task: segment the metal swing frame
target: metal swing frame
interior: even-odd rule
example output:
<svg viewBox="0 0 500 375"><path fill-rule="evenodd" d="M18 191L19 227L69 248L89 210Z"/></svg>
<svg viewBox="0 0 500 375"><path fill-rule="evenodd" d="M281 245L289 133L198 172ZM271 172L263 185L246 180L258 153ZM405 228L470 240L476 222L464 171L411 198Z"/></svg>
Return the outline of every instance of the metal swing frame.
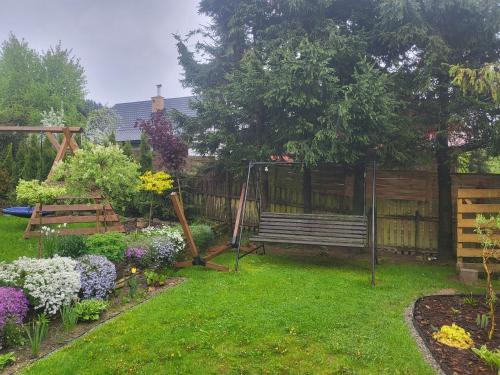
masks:
<svg viewBox="0 0 500 375"><path fill-rule="evenodd" d="M262 162L251 161L248 165L246 181L244 185L244 192L242 191L243 202L242 206L241 219L239 223L235 265L235 271L238 271L239 265L239 260L249 254L262 248L265 254L265 247L264 243L249 250L242 253L241 250L241 241L244 228L246 206L248 195L248 191L250 184L250 178L252 171L255 166L291 165L303 165L303 162L274 161ZM377 167L375 158L373 158L372 165L372 188L371 201L372 205L370 210L371 222L369 226L371 255L371 283L372 287L375 286L375 267L377 263L376 244L376 169ZM257 208L260 220L261 214L261 194L260 187L259 185L258 199ZM363 216L366 216L366 186L365 184L364 205L364 211ZM257 196L257 187L255 187L256 193Z"/></svg>

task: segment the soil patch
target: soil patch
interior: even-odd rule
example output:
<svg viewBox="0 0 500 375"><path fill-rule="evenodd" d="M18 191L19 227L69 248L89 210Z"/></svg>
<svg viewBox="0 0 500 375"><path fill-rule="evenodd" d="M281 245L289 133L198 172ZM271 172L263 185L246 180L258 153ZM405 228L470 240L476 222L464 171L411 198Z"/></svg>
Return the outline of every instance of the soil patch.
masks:
<svg viewBox="0 0 500 375"><path fill-rule="evenodd" d="M0 374L14 374L33 362L49 355L61 349L76 339L88 333L100 325L116 317L122 313L152 298L164 290L171 288L183 282L185 278L170 278L161 286L155 288L147 287L144 277L140 276L138 281L141 288L138 290L135 298L131 300L128 294L128 287L117 289L110 298L111 307L103 313L98 321L78 323L74 329L68 332L64 331L59 315L56 315L54 319L50 322L48 335L42 344L38 358L33 358L30 347L28 342L22 347L3 350L0 352L14 352L16 358L16 362L2 371L0 369Z"/></svg>
<svg viewBox="0 0 500 375"><path fill-rule="evenodd" d="M491 368L483 362L470 350L457 349L437 342L432 336L441 326L455 323L471 334L477 348L485 344L490 350L500 347L500 335L497 329L492 340L487 340L487 332L479 327L476 323L477 314L486 314L488 310L484 296L473 296L478 305L474 306L464 302L464 296L437 295L424 297L416 301L413 313L413 320L415 327L434 358L445 374L466 374L474 375L485 374L497 375L497 371ZM497 308L495 321L500 322L500 313Z"/></svg>

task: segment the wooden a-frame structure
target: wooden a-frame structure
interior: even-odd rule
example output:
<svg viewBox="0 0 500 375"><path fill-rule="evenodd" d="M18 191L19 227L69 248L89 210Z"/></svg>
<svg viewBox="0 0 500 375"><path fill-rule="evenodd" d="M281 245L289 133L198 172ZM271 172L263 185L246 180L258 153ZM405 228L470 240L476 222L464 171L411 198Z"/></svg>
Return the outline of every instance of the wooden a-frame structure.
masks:
<svg viewBox="0 0 500 375"><path fill-rule="evenodd" d="M58 228L59 235L102 233L100 232L113 231L124 232L125 230L118 217L109 203L105 204L101 202L102 198L98 193L87 197L60 197L58 204L42 206L40 203L36 204L24 234L24 238L37 237L41 234L41 224L47 224L96 223L96 227L76 228ZM48 127L34 126L26 126L0 125L0 132L38 133L46 135L52 146L56 151L56 155L50 170L49 177L53 174L56 166L68 153L73 154L80 148L74 138L74 135L82 132L82 127L72 127L52 126ZM73 204L64 204L64 200L85 200L85 203ZM42 209L53 214L49 217L42 219ZM62 138L60 142L55 134L62 134Z"/></svg>

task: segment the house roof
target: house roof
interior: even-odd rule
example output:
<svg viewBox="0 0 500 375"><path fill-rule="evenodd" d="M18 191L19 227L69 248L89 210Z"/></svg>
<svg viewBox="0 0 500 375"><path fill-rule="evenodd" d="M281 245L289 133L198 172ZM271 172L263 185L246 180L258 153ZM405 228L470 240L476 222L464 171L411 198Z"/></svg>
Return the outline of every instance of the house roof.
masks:
<svg viewBox="0 0 500 375"><path fill-rule="evenodd" d="M112 107L118 115L118 124L116 134L116 141L140 141L141 133L140 129L135 128L135 124L138 119L146 120L150 118L152 113L152 100L145 100L147 101L142 101L123 103L117 103ZM186 96L188 97L168 98L164 99L165 110L168 114L171 110L176 110L188 116L196 116L196 112L190 108L189 104L194 98L194 96Z"/></svg>

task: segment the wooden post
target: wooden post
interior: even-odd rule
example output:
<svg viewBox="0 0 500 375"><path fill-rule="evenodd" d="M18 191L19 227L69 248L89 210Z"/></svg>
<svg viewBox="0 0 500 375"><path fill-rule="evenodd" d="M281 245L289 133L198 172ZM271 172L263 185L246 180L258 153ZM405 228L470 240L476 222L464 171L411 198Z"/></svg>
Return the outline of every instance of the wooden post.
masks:
<svg viewBox="0 0 500 375"><path fill-rule="evenodd" d="M192 233L190 229L184 214L180 201L178 193L173 192L170 196L173 204L174 210L179 220L181 225L189 247L191 249L191 253L193 257L199 257L199 252L193 238Z"/></svg>

